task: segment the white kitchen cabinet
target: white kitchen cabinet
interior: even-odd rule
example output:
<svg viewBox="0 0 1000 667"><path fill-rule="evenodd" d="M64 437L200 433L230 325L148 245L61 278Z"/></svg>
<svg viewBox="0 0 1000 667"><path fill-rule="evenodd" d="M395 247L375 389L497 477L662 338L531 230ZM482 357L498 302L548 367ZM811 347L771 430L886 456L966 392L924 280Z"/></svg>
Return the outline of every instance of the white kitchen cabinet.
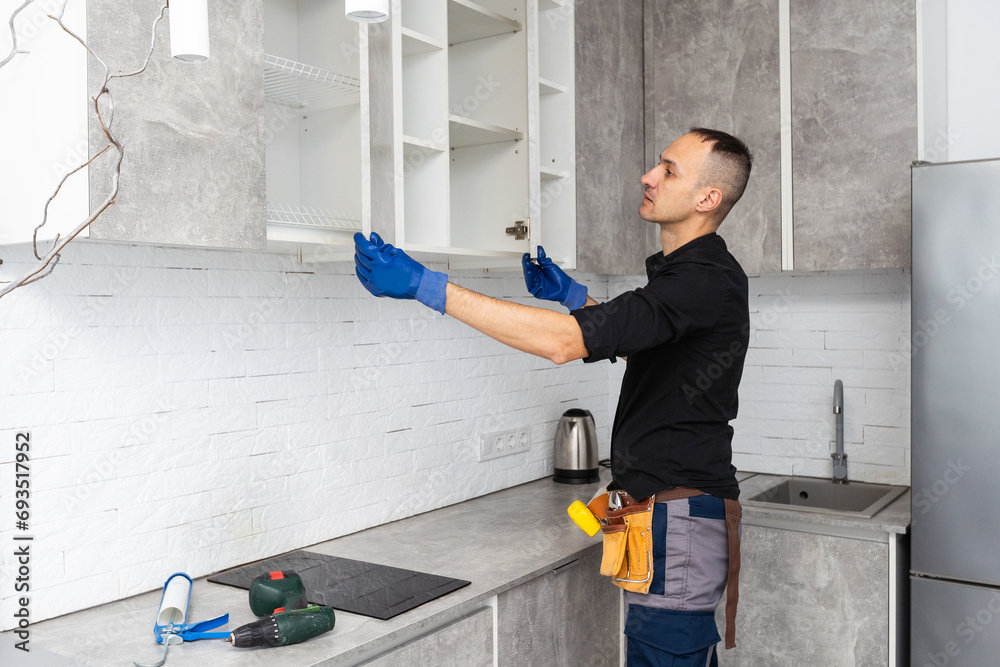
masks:
<svg viewBox="0 0 1000 667"><path fill-rule="evenodd" d="M389 22L359 27L343 17L343 2L318 0L265 0L264 62L267 105L267 220L269 249L314 259L349 260L354 232L376 230L388 241L425 260L448 260L451 266L516 266L522 254L540 242L557 262L572 269L576 261L574 27L572 3L561 0L413 0L394 4Z"/></svg>
<svg viewBox="0 0 1000 667"><path fill-rule="evenodd" d="M297 253L314 258L345 259L353 249L352 234L362 230L362 171L360 51L358 45L358 24L345 19L343 0L266 0L264 10L264 44L263 71L266 105L266 211L268 250Z"/></svg>
<svg viewBox="0 0 1000 667"><path fill-rule="evenodd" d="M390 230L395 244L423 258L448 259L451 266L515 266L524 252L543 240L550 255L567 267L575 266L575 212L574 157L575 151L573 17L572 4L550 0L410 0L395 8L391 19L392 59L393 149L383 162L372 160L372 170L388 169L395 175L394 206L388 207L385 219L372 219L372 228Z"/></svg>

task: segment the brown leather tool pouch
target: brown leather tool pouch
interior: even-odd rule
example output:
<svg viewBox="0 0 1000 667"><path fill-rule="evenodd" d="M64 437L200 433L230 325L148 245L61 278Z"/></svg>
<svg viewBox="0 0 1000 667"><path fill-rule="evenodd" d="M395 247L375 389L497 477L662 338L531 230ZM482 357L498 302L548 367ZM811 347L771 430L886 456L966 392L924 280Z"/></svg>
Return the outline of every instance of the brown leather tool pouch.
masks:
<svg viewBox="0 0 1000 667"><path fill-rule="evenodd" d="M637 502L629 498L625 508L607 511L607 525L602 526L604 550L600 574L612 577L612 582L623 589L644 594L648 592L652 579L652 537L651 533L654 498L650 497L647 501Z"/></svg>

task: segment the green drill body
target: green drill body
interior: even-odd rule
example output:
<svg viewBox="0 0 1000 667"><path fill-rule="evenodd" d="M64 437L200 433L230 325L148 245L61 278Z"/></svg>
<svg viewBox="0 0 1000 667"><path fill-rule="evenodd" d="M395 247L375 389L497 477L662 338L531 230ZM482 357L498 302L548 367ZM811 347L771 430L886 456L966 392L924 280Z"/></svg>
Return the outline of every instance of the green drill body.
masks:
<svg viewBox="0 0 1000 667"><path fill-rule="evenodd" d="M312 605L306 608L280 612L240 627L233 631L227 640L235 647L243 648L259 646L284 646L301 642L329 631L335 626L335 614L333 608L326 606Z"/></svg>

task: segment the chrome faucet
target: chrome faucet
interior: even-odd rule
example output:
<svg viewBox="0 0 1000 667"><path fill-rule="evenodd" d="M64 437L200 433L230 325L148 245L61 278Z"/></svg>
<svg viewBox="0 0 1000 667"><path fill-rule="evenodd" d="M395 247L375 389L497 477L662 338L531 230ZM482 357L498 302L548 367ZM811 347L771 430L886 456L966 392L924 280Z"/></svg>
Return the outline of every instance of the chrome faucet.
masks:
<svg viewBox="0 0 1000 667"><path fill-rule="evenodd" d="M833 460L833 482L840 484L848 484L847 455L844 451L843 416L843 382L839 379L835 381L834 389L833 410L836 417L836 451L831 456Z"/></svg>

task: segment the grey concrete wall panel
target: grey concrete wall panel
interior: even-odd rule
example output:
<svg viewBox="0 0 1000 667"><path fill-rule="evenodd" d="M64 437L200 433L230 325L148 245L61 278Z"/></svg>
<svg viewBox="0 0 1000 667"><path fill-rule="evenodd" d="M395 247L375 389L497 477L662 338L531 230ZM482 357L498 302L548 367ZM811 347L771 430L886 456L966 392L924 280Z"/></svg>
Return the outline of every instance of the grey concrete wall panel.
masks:
<svg viewBox="0 0 1000 667"><path fill-rule="evenodd" d="M780 98L778 0L646 0L646 114L647 166L656 163L660 152L692 126L710 127L733 133L748 144L755 159L750 181L741 201L734 207L719 231L748 275L781 270Z"/></svg>
<svg viewBox="0 0 1000 667"><path fill-rule="evenodd" d="M620 590L599 573L603 546L599 544L579 554L577 563L543 575L499 595L497 603L498 633L498 665L586 665L594 667L618 667L621 636L619 619L620 609Z"/></svg>
<svg viewBox="0 0 1000 667"><path fill-rule="evenodd" d="M263 51L262 1L219 0L209 3L211 58L207 64L185 65L170 60L168 16L158 24L156 47L145 74L112 81L116 110L113 128L126 149L117 201L91 226L91 238L164 244L263 250L266 243L265 209ZM110 66L112 73L138 70L149 49L152 24L161 3L123 3L110 0L90 0L87 4L87 34L92 49ZM90 174L91 209L95 209L109 194L112 161L103 156L93 164ZM91 57L88 68L88 92L96 96L103 78L103 68ZM95 118L91 118L89 142L92 153L108 143Z"/></svg>
<svg viewBox="0 0 1000 667"><path fill-rule="evenodd" d="M370 174L371 228L388 243L396 243L395 232L396 218L395 195L397 170L395 162L395 149L393 129L393 87L392 32L390 22L368 24L368 134L370 150ZM362 118L363 128L366 121Z"/></svg>
<svg viewBox="0 0 1000 667"><path fill-rule="evenodd" d="M368 667L492 667L494 663L493 656L493 614L491 609L483 609L470 616L456 622L364 664Z"/></svg>
<svg viewBox="0 0 1000 667"><path fill-rule="evenodd" d="M719 644L719 665L725 667L747 667L764 665L845 665L872 667L886 665L888 660L888 544L775 529L743 524L742 532L740 590L737 624L737 647L727 651ZM724 627L725 597L717 609L716 617L720 630Z"/></svg>
<svg viewBox="0 0 1000 667"><path fill-rule="evenodd" d="M576 53L575 57L576 123L577 269L587 272L621 275L643 274L645 257L659 249L657 228L639 217L637 212L642 200L640 179L644 172L643 71L643 13L641 4L633 0L578 0L575 5Z"/></svg>
<svg viewBox="0 0 1000 667"><path fill-rule="evenodd" d="M814 270L901 267L910 265L910 164L917 156L917 84L915 54L915 4L910 0L827 2L819 0L791 0L792 154L794 205L794 269Z"/></svg>

